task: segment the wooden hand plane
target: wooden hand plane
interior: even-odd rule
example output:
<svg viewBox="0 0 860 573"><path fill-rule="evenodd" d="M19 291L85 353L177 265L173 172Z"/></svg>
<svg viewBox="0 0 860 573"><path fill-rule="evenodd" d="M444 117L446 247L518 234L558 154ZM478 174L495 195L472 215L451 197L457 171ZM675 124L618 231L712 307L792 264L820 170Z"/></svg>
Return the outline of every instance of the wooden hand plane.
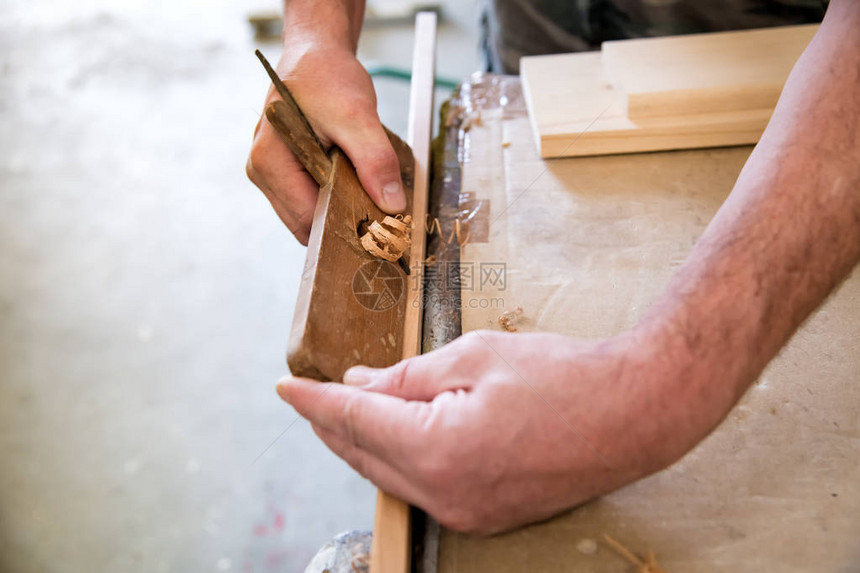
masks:
<svg viewBox="0 0 860 573"><path fill-rule="evenodd" d="M292 375L327 381L341 381L343 373L354 365L388 367L403 357L403 333L409 290L415 288L421 272L409 277L408 269L415 264L408 249L400 265L372 256L359 242L365 226L384 219L386 214L375 205L362 186L348 157L336 147L326 151L287 87L259 51L255 52L264 66L281 98L268 104L265 110L266 118L320 186L288 345L287 360ZM412 213L414 178L414 158L411 148L398 137L385 129L400 162L402 180L407 199L406 213ZM423 220L414 222L415 234L423 240Z"/></svg>

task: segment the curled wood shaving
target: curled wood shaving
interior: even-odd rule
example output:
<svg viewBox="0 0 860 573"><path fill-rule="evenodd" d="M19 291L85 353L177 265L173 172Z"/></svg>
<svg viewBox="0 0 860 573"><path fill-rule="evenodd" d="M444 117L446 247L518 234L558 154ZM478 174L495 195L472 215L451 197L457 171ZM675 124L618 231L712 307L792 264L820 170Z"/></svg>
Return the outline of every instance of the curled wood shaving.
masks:
<svg viewBox="0 0 860 573"><path fill-rule="evenodd" d="M453 229L446 239L442 229L440 219L427 214L425 218L425 233L429 235L437 234L446 244L450 244L456 238L458 245L462 246L469 243L471 235L471 228L468 221L462 223L460 219L454 219ZM465 226L465 236L463 229Z"/></svg>
<svg viewBox="0 0 860 573"><path fill-rule="evenodd" d="M498 318L498 322L502 329L508 332L517 332L517 327L516 325L520 317L523 313L522 307L517 306L512 310L503 312Z"/></svg>
<svg viewBox="0 0 860 573"><path fill-rule="evenodd" d="M397 261L411 245L412 217L408 215L401 219L387 216L381 222L373 221L365 234L361 236L360 241L363 248L370 254L391 262Z"/></svg>
<svg viewBox="0 0 860 573"><path fill-rule="evenodd" d="M659 565L653 552L649 549L647 555L647 559L643 561L631 551L619 542L607 534L604 534L604 539L606 543L622 556L633 564L637 566L637 573L669 573Z"/></svg>

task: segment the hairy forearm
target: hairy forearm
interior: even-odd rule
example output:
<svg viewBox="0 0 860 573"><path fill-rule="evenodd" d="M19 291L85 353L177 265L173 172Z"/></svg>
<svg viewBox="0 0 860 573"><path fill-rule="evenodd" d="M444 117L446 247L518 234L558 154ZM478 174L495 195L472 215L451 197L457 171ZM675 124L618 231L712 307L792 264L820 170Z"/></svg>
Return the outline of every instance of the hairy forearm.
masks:
<svg viewBox="0 0 860 573"><path fill-rule="evenodd" d="M676 399L689 406L689 424L694 424L693 417L710 416L709 427L713 427L815 308L843 281L860 259L860 134L860 2L833 0L822 27L792 72L768 127L748 161L728 199L704 233L685 264L635 332L645 337L656 336L665 341L663 359L679 360L683 367L672 391Z"/></svg>
<svg viewBox="0 0 860 573"><path fill-rule="evenodd" d="M365 0L284 0L284 46L298 51L305 45L323 42L332 47L338 47L356 51L363 20Z"/></svg>

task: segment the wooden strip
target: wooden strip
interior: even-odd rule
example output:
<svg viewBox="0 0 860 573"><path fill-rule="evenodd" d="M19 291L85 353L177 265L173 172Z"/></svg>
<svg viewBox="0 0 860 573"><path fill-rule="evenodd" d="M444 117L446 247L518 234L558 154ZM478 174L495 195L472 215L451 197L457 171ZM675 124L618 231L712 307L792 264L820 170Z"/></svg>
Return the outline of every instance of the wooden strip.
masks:
<svg viewBox="0 0 860 573"><path fill-rule="evenodd" d="M424 221L426 217L433 105L435 66L436 14L427 12L416 16L415 35L407 142L412 147L414 159L414 187L412 209L414 224L410 260L412 264L412 280L409 286L403 335L403 358L413 357L420 352L420 339L423 302L423 266L425 247ZM408 573L410 566L411 544L410 514L408 505L380 490L378 493L371 554L370 573Z"/></svg>
<svg viewBox="0 0 860 573"><path fill-rule="evenodd" d="M602 46L602 61L608 81L626 96L628 118L633 119L773 108L791 69L819 27L815 24L750 30L605 42Z"/></svg>
<svg viewBox="0 0 860 573"><path fill-rule="evenodd" d="M414 166L413 216L414 226L410 260L414 262L415 272L411 287L408 292L406 318L404 328L403 359L420 354L423 284L423 265L426 245L424 223L427 213L427 202L431 146L435 67L436 13L424 12L417 15L416 20L409 117L406 141L413 151Z"/></svg>

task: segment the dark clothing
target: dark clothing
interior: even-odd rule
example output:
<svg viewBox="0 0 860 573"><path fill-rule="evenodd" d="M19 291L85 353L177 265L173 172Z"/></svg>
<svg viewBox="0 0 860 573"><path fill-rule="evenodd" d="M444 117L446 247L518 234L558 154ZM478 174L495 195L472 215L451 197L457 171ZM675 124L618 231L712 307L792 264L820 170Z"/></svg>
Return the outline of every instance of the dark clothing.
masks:
<svg viewBox="0 0 860 573"><path fill-rule="evenodd" d="M486 70L500 73L518 73L520 56L572 52L598 49L602 41L642 37L648 37L758 28L820 22L827 4L825 0L527 0L483 0L482 19L483 40Z"/></svg>

